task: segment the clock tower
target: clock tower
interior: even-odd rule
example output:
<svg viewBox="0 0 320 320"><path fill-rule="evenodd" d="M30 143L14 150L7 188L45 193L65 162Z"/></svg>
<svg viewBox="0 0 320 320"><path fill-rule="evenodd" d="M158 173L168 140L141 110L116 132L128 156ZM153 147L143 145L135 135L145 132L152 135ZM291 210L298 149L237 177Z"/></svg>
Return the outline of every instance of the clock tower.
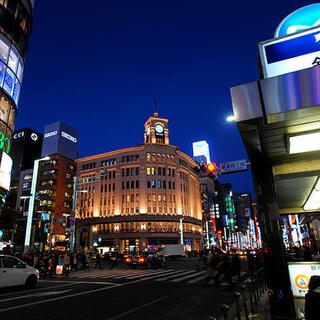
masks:
<svg viewBox="0 0 320 320"><path fill-rule="evenodd" d="M168 119L160 118L159 119L158 114L155 109L154 115L150 117L149 118L145 124L144 142L146 143L153 144L164 144L169 145L169 140Z"/></svg>

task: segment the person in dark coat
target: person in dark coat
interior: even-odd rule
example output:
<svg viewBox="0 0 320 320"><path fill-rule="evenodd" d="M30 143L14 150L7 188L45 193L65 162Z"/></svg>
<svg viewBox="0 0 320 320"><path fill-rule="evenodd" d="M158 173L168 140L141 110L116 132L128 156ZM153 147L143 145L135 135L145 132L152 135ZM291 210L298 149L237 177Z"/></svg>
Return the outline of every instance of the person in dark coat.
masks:
<svg viewBox="0 0 320 320"><path fill-rule="evenodd" d="M310 279L309 286L309 290L307 294L305 296L305 320L318 320L319 318L320 293L320 276L312 276Z"/></svg>

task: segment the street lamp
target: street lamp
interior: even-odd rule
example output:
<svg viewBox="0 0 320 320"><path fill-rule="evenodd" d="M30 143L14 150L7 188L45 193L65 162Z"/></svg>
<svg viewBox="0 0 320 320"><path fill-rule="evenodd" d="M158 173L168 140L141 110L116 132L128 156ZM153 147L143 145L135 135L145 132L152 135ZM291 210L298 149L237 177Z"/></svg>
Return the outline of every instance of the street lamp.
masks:
<svg viewBox="0 0 320 320"><path fill-rule="evenodd" d="M182 246L184 244L183 237L183 222L184 218L180 218L180 241Z"/></svg>
<svg viewBox="0 0 320 320"><path fill-rule="evenodd" d="M49 157L43 157L45 158L37 159L34 161L33 172L31 188L30 200L29 202L28 213L26 229L25 238L24 249L24 253L27 253L30 248L32 244L30 246L31 231L32 223L34 208L34 203L36 192L37 181L40 161L48 160L51 158Z"/></svg>
<svg viewBox="0 0 320 320"><path fill-rule="evenodd" d="M234 122L236 119L235 115L231 115L227 116L226 120L228 121L226 122Z"/></svg>

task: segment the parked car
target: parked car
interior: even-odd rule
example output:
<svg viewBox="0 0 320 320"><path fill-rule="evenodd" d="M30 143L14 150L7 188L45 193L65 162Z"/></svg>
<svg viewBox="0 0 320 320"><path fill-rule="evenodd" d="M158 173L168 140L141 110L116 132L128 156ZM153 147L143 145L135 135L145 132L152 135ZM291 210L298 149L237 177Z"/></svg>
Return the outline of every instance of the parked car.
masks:
<svg viewBox="0 0 320 320"><path fill-rule="evenodd" d="M8 255L0 254L0 287L19 286L24 286L29 289L33 289L37 286L39 278L39 271L33 267L29 266L18 258Z"/></svg>
<svg viewBox="0 0 320 320"><path fill-rule="evenodd" d="M151 268L155 266L164 267L165 265L165 260L164 256L160 255L159 255L155 252L149 252L147 253L138 254L130 256L129 255L126 259L125 257L125 262L128 266L135 267L140 267Z"/></svg>

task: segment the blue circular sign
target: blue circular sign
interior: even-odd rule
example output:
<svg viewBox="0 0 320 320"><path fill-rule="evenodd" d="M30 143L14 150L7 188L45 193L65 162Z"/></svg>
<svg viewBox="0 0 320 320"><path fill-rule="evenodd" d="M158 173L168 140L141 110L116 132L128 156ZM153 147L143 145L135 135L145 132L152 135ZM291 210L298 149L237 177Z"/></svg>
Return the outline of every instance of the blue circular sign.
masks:
<svg viewBox="0 0 320 320"><path fill-rule="evenodd" d="M291 34L297 32L306 30L313 27L320 26L320 3L316 3L314 4L308 5L296 10L283 19L281 23L278 26L275 32L275 38Z"/></svg>

